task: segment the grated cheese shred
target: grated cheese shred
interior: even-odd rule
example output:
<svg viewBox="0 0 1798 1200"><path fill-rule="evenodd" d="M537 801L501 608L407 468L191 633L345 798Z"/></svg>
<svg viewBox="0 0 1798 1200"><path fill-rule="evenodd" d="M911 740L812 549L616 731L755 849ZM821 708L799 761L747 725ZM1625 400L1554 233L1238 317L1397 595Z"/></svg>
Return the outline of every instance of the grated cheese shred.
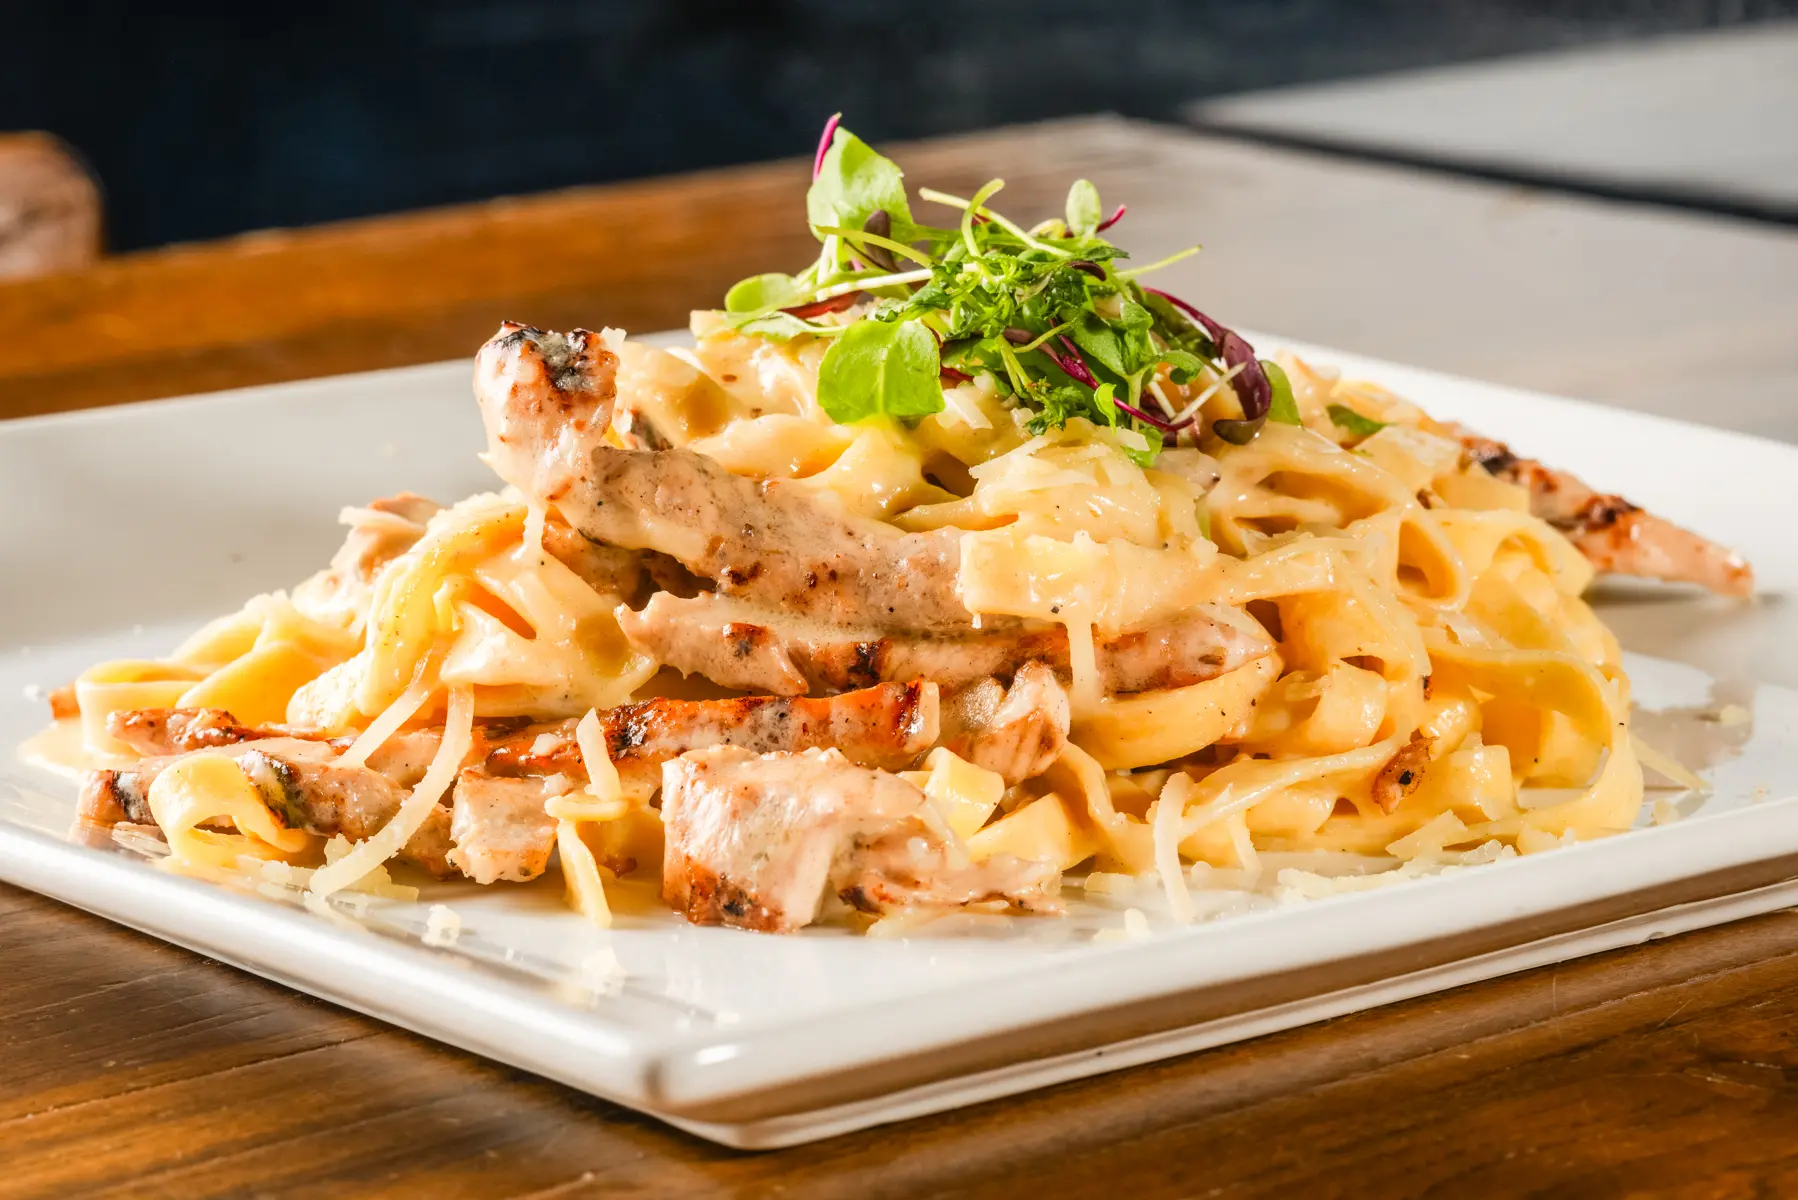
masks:
<svg viewBox="0 0 1798 1200"><path fill-rule="evenodd" d="M435 656L427 656L420 664L410 684L355 740L339 758L337 764L344 767L364 766L369 756L379 749L409 720L420 710L435 690Z"/></svg>
<svg viewBox="0 0 1798 1200"><path fill-rule="evenodd" d="M1710 785L1702 778L1669 755L1657 749L1632 732L1630 739L1636 756L1643 766L1661 775L1676 786L1689 790L1707 793L1711 790Z"/></svg>
<svg viewBox="0 0 1798 1200"><path fill-rule="evenodd" d="M309 893L322 898L350 885L400 851L423 824L440 799L448 791L472 745L474 697L470 687L452 687L442 740L424 776L389 821L371 837L357 844L343 857L316 870L310 882Z"/></svg>

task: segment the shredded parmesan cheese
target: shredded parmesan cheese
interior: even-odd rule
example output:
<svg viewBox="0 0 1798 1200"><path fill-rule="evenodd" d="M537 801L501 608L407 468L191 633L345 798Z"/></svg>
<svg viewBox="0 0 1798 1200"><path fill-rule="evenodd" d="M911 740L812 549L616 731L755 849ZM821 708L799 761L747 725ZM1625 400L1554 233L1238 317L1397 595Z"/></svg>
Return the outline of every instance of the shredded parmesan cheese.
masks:
<svg viewBox="0 0 1798 1200"><path fill-rule="evenodd" d="M1528 826L1519 831L1515 839L1516 848L1520 854L1528 855L1574 845L1578 839L1570 829L1559 836Z"/></svg>
<svg viewBox="0 0 1798 1200"><path fill-rule="evenodd" d="M612 924L612 915L605 895L601 870L590 850L580 836L576 822L558 819L556 827L556 841L563 871L568 901L574 909L598 927L605 928Z"/></svg>
<svg viewBox="0 0 1798 1200"><path fill-rule="evenodd" d="M432 904L428 910L426 926L421 938L425 945L437 947L446 947L454 944L459 937L462 925L460 917L454 910L443 904Z"/></svg>
<svg viewBox="0 0 1798 1200"><path fill-rule="evenodd" d="M1145 913L1140 909L1132 907L1123 912L1122 927L1099 930L1094 936L1094 942L1117 942L1145 940L1151 936L1151 930Z"/></svg>
<svg viewBox="0 0 1798 1200"><path fill-rule="evenodd" d="M992 424L981 408L977 398L978 390L975 385L964 384L943 389L945 403L944 416L974 430L984 430L992 428ZM970 395L970 390L976 394Z"/></svg>
<svg viewBox="0 0 1798 1200"><path fill-rule="evenodd" d="M355 506L346 506L339 510L338 523L348 527L390 532L406 536L417 537L425 531L425 525L394 512Z"/></svg>
<svg viewBox="0 0 1798 1200"><path fill-rule="evenodd" d="M470 687L451 688L443 738L423 778L388 822L371 837L355 845L350 852L314 872L309 891L316 896L327 896L351 884L403 849L451 785L472 744L474 698Z"/></svg>
<svg viewBox="0 0 1798 1200"><path fill-rule="evenodd" d="M547 518L547 507L527 497L527 510L523 525L523 545L534 555L541 559L544 553L543 537Z"/></svg>
<svg viewBox="0 0 1798 1200"><path fill-rule="evenodd" d="M336 762L342 767L359 767L421 709L435 690L436 682L431 668L435 665L434 656L427 656L420 663L409 686L363 731Z"/></svg>
<svg viewBox="0 0 1798 1200"><path fill-rule="evenodd" d="M1232 846L1239 868L1252 880L1260 875L1259 856L1247 827L1246 813L1239 810L1230 817L1230 834L1232 841Z"/></svg>
<svg viewBox="0 0 1798 1200"><path fill-rule="evenodd" d="M1630 736L1631 743L1637 757L1643 766L1659 774L1677 787L1707 793L1712 789L1706 781L1673 758L1657 749L1632 732Z"/></svg>
<svg viewBox="0 0 1798 1200"><path fill-rule="evenodd" d="M591 708L577 724L575 734L577 747L588 772L589 782L584 790L552 796L546 803L546 810L552 818L563 821L612 821L625 816L630 810L629 802L624 796L615 766L609 756L597 711Z"/></svg>
<svg viewBox="0 0 1798 1200"><path fill-rule="evenodd" d="M1216 867L1202 860L1192 864L1189 871L1189 880L1192 886L1205 889L1248 891L1254 888L1259 879L1259 868L1253 871Z"/></svg>
<svg viewBox="0 0 1798 1200"><path fill-rule="evenodd" d="M1278 898L1285 903L1322 899L1340 895L1376 890L1407 880L1452 869L1419 861L1406 863L1395 869L1366 875L1326 876L1294 868L1281 869L1276 876Z"/></svg>
<svg viewBox="0 0 1798 1200"><path fill-rule="evenodd" d="M550 795L545 802L545 812L555 820L605 822L618 820L630 813L630 804L624 800L595 800L586 792L577 790Z"/></svg>
<svg viewBox="0 0 1798 1200"><path fill-rule="evenodd" d="M1719 724L1726 727L1735 727L1744 726L1752 723L1752 712L1747 708L1738 704L1730 703L1723 706L1715 715L1715 721Z"/></svg>
<svg viewBox="0 0 1798 1200"><path fill-rule="evenodd" d="M1151 814L1155 864L1167 897L1170 912L1180 923L1191 923L1196 914L1195 906L1180 866L1178 846L1182 835L1185 802L1190 793L1192 784L1190 777L1178 771L1165 784Z"/></svg>
<svg viewBox="0 0 1798 1200"><path fill-rule="evenodd" d="M583 956L578 966L578 979L589 991L597 995L611 996L620 994L629 976L612 945L604 945Z"/></svg>
<svg viewBox="0 0 1798 1200"><path fill-rule="evenodd" d="M1491 839L1468 851L1445 853L1444 859L1459 866L1480 865L1518 856L1515 849L1496 839Z"/></svg>
<svg viewBox="0 0 1798 1200"><path fill-rule="evenodd" d="M1194 416L1203 405L1246 366L1246 363L1240 363L1231 367L1219 377L1174 418L1175 424L1187 420Z"/></svg>
<svg viewBox="0 0 1798 1200"><path fill-rule="evenodd" d="M1134 894L1138 886L1138 877L1121 873L1094 871L1088 874L1084 881L1084 889L1088 894L1129 895Z"/></svg>
<svg viewBox="0 0 1798 1200"><path fill-rule="evenodd" d="M1466 833L1468 827L1452 812L1444 811L1412 833L1394 841L1385 847L1387 853L1401 859L1409 860L1439 855L1447 844Z"/></svg>
<svg viewBox="0 0 1798 1200"><path fill-rule="evenodd" d="M236 866L239 872L263 894L279 899L290 899L293 892L308 888L315 869L294 866L281 860L264 861L253 855L238 855ZM340 889L336 896L344 899L358 915L364 914L370 897L407 902L417 900L418 888L394 883L384 866L377 866L365 875ZM338 861L354 848L354 844L338 834L325 843L324 851L327 864Z"/></svg>
<svg viewBox="0 0 1798 1200"><path fill-rule="evenodd" d="M1097 709L1102 693L1097 667L1092 621L1084 616L1071 613L1064 614L1063 623L1067 631L1072 682L1070 698L1075 715L1089 714Z"/></svg>
<svg viewBox="0 0 1798 1200"><path fill-rule="evenodd" d="M986 476L1004 472L1013 462L1033 456L1037 451L1050 444L1053 439L1049 433L1037 434L1018 446L983 463L977 464L968 468L969 477L979 480Z"/></svg>
<svg viewBox="0 0 1798 1200"><path fill-rule="evenodd" d="M577 724L575 732L576 742L589 776L588 792L597 800L623 802L620 780L607 748L597 711L590 708Z"/></svg>

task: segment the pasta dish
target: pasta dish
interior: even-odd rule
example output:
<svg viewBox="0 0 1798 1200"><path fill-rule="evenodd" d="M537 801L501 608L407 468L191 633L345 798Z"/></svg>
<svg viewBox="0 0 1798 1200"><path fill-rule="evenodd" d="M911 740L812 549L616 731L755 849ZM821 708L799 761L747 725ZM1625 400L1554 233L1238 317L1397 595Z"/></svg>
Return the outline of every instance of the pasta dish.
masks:
<svg viewBox="0 0 1798 1200"><path fill-rule="evenodd" d="M1752 573L1732 552L1380 389L1287 356L1260 359L1242 336L1150 279L1107 235L1123 216L1078 180L1062 214L1023 226L993 207L998 180L965 197L906 187L900 168L832 121L819 148L806 212L820 255L800 273L753 276L693 320L690 347L658 349L609 330L557 333L509 322L477 353L474 378L496 490L449 504L404 493L344 511L348 537L324 571L206 625L165 658L99 663L52 698L89 755L80 818L155 843L169 868L205 876L291 881L317 900L393 889L392 866L505 887L559 870L574 908L604 925L621 879L647 879L689 921L762 931L881 923L962 910L1056 914L1067 888L1154 887L1176 920L1196 917L1195 890L1263 887L1262 856L1323 855L1374 881L1493 861L1631 828L1645 793L1618 642L1581 597L1597 572L1622 572L1747 596Z"/></svg>

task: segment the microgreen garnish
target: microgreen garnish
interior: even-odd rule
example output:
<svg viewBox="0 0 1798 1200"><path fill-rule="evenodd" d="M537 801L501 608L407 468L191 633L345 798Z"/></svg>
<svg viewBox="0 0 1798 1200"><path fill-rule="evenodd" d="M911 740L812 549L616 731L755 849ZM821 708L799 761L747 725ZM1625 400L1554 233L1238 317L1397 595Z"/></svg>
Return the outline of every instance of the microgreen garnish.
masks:
<svg viewBox="0 0 1798 1200"><path fill-rule="evenodd" d="M1076 416L1118 431L1118 441L1141 463L1151 462L1165 440L1198 436L1200 399L1227 385L1241 404L1242 418L1213 420L1209 430L1239 444L1252 438L1266 420L1300 422L1289 382L1277 366L1257 360L1247 341L1174 296L1136 283L1136 277L1197 252L1196 246L1144 267L1120 269L1128 255L1101 235L1125 215L1123 204L1106 217L1096 185L1082 178L1070 187L1063 214L1026 229L989 206L1004 181L993 179L966 198L920 188L918 198L953 210L955 221L941 228L914 219L901 170L831 118L818 145L807 203L808 222L822 245L819 258L798 275L762 274L738 283L725 297L725 326L776 341L805 336L833 339L820 365L819 404L834 421L850 422L878 416L913 420L944 410L943 389L986 377L1005 401L1027 411L1033 434L1059 428Z"/></svg>
<svg viewBox="0 0 1798 1200"><path fill-rule="evenodd" d="M781 311L797 318L808 319L819 317L831 313L845 311L861 301L862 293L858 291L849 291L842 294L788 307L783 307Z"/></svg>
<svg viewBox="0 0 1798 1200"><path fill-rule="evenodd" d="M834 140L834 135L840 124L842 114L839 112L832 115L825 124L815 153L812 174L813 181L817 180L822 172L825 158Z"/></svg>
<svg viewBox="0 0 1798 1200"><path fill-rule="evenodd" d="M943 410L936 339L920 320L890 321L863 320L848 326L844 334L833 341L819 368L818 404L837 423L849 423L873 416L919 417Z"/></svg>
<svg viewBox="0 0 1798 1200"><path fill-rule="evenodd" d="M845 129L837 128L827 149L817 162L818 170L807 196L808 218L814 229L835 226L864 231L876 212L884 213L886 234L901 243L910 243L915 237L903 177L898 166Z"/></svg>
<svg viewBox="0 0 1798 1200"><path fill-rule="evenodd" d="M1236 370L1232 385L1245 415L1239 420L1226 418L1213 421L1213 432L1226 441L1238 445L1248 444L1272 413L1275 389L1268 367L1278 374L1280 383L1285 385L1285 411L1277 419L1294 424L1300 424L1288 381L1276 365L1257 360L1247 341L1183 300L1159 289L1143 289L1178 309L1203 331L1227 366Z"/></svg>
<svg viewBox="0 0 1798 1200"><path fill-rule="evenodd" d="M1365 416L1347 406L1340 404L1330 404L1327 408L1328 415L1333 423L1353 436L1360 438L1368 437L1386 427L1386 423Z"/></svg>
<svg viewBox="0 0 1798 1200"><path fill-rule="evenodd" d="M1093 236L1104 216L1096 186L1086 179L1079 179L1071 186L1066 204L1066 228L1073 234L1079 236Z"/></svg>
<svg viewBox="0 0 1798 1200"><path fill-rule="evenodd" d="M753 313L800 301L803 297L792 276L779 273L769 273L749 277L740 281L729 290L725 297L725 310L731 313Z"/></svg>
<svg viewBox="0 0 1798 1200"><path fill-rule="evenodd" d="M1272 421L1293 425L1301 425L1302 421L1288 377L1279 365L1270 361L1260 362L1261 368L1267 378L1271 388L1268 416Z"/></svg>

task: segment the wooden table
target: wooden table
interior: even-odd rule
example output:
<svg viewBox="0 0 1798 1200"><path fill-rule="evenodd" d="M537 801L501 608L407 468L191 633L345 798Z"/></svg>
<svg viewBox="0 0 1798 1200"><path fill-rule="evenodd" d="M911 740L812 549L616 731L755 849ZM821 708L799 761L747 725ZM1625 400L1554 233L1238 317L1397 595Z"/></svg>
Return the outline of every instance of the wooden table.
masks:
<svg viewBox="0 0 1798 1200"><path fill-rule="evenodd" d="M949 1195L1396 1194L1798 1194L1798 914L1780 914L1473 987L1120 1074L775 1154L727 1153L599 1101L385 1027L18 890L0 888L0 1195L354 1193L426 1196L625 1194ZM1054 212L1072 175L1087 174L1132 210L1119 234L1151 258L1197 236L1214 246L1169 279L1230 319L1354 349L1796 437L1798 238L1779 231L1429 177L1101 119L946 141L903 153L914 181L967 190L991 173L1006 177L1012 212ZM151 253L0 290L0 416L41 412L466 354L504 317L649 329L673 325L739 275L804 260L811 243L794 221L805 169L793 162ZM1695 379L1723 389L1694 401Z"/></svg>

